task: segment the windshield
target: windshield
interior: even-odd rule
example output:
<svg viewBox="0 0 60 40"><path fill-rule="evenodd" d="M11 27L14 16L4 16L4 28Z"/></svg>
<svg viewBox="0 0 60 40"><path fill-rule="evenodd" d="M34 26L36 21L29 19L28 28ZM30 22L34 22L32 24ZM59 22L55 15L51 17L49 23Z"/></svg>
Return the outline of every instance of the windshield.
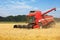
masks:
<svg viewBox="0 0 60 40"><path fill-rule="evenodd" d="M28 22L31 23L33 23L35 19L32 15L31 18L30 16Z"/></svg>

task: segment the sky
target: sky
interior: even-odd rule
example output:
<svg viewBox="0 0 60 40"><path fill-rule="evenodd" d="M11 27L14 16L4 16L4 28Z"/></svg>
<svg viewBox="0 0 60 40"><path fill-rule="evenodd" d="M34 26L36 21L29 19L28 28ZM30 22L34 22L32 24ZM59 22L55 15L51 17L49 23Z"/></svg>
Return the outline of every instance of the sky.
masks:
<svg viewBox="0 0 60 40"><path fill-rule="evenodd" d="M30 12L28 11L34 10L38 10L42 11L42 13L47 11L48 10L52 8L56 8L56 11L53 11L48 14L51 15L55 17L59 17L60 19L60 0L0 0L0 16L6 17L7 16L14 15L12 16L21 15L26 15Z"/></svg>

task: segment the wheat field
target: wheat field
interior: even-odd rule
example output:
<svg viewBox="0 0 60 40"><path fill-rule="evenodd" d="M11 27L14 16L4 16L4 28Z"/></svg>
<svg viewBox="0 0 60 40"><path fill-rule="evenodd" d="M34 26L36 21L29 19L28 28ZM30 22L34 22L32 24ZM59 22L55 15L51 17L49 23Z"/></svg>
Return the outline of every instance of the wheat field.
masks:
<svg viewBox="0 0 60 40"><path fill-rule="evenodd" d="M46 29L25 29L15 28L14 30L13 25L16 24L21 24L22 25L26 23L0 23L0 40L60 40L60 23L56 23L55 27Z"/></svg>

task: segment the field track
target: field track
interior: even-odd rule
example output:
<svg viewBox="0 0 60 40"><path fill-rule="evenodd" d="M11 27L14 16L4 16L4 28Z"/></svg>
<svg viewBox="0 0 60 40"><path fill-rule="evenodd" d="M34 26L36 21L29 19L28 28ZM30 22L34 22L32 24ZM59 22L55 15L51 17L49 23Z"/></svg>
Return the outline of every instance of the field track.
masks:
<svg viewBox="0 0 60 40"><path fill-rule="evenodd" d="M0 40L60 40L60 23L56 23L56 26L52 28L44 29L23 29L17 28L18 29L15 28L14 30L13 25L16 24L22 24L22 25L26 23L0 23Z"/></svg>

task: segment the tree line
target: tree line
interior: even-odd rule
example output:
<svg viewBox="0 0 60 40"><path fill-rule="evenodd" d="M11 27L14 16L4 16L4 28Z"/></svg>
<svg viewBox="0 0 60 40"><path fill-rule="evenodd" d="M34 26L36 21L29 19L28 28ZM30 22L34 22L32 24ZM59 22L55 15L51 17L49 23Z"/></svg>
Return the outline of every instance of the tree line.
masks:
<svg viewBox="0 0 60 40"><path fill-rule="evenodd" d="M27 16L25 15L18 15L16 16L10 16L4 17L0 16L0 22L23 22L27 21Z"/></svg>
<svg viewBox="0 0 60 40"><path fill-rule="evenodd" d="M25 15L19 15L15 16L10 16L4 17L0 16L0 22L27 22L27 16ZM60 22L60 18L53 18L58 22Z"/></svg>

